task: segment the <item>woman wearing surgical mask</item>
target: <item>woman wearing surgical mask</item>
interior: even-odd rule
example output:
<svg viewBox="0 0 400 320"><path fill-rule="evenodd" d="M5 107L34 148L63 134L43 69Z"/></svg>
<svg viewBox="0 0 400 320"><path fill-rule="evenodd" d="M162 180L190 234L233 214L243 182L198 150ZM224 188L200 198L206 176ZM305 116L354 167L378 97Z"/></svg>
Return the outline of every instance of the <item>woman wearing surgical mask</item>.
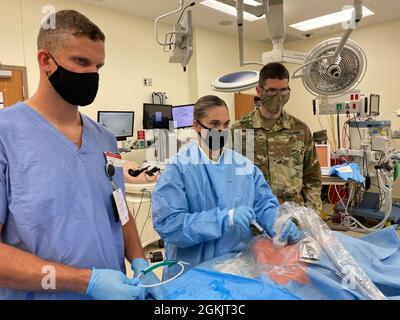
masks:
<svg viewBox="0 0 400 320"><path fill-rule="evenodd" d="M270 236L274 236L273 228L276 218L278 202L259 169L248 159L224 146L228 140L230 119L228 109L225 102L216 96L206 96L198 100L195 106L193 127L198 134L198 139L184 146L180 152L175 155L167 166L155 189L152 200L154 228L166 243L166 258L184 261L190 264L187 270L203 262L227 253L243 250L243 240L252 236L251 223L256 220ZM294 243L299 240L299 231L293 223L289 222L285 227L284 239ZM164 278L169 278L175 275L180 269L171 267L164 274Z"/></svg>

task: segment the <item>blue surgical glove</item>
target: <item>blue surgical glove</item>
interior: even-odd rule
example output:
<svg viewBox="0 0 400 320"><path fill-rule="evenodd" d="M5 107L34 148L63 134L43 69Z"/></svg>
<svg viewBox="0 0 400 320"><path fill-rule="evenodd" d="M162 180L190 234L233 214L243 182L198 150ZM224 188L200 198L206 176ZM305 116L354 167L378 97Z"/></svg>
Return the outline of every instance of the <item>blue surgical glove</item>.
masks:
<svg viewBox="0 0 400 320"><path fill-rule="evenodd" d="M254 210L249 207L241 206L233 210L233 222L241 227L245 230L251 230L251 222L256 219L256 216Z"/></svg>
<svg viewBox="0 0 400 320"><path fill-rule="evenodd" d="M292 244L298 242L301 238L301 233L295 223L289 220L285 223L280 236L278 240L283 243L285 242L289 242L287 243Z"/></svg>
<svg viewBox="0 0 400 320"><path fill-rule="evenodd" d="M113 270L103 269L95 269L93 268L86 294L97 300L132 300L141 299L144 297L145 289L136 285L139 283L138 279L131 279L125 276L122 272Z"/></svg>
<svg viewBox="0 0 400 320"><path fill-rule="evenodd" d="M146 298L148 298L156 300L165 300L164 291L161 286L154 286L156 287L145 288L146 290ZM141 258L137 258L132 261L131 267L134 273L135 278L139 276L140 272L144 270L148 267L149 267L149 263L145 259ZM145 281L143 284L149 285L151 284L160 283L160 281L156 275L152 272L145 274Z"/></svg>
<svg viewBox="0 0 400 320"><path fill-rule="evenodd" d="M295 224L291 220L287 220L284 225L279 239L281 243L287 242L291 244L298 242L301 238L301 234L299 230ZM274 229L275 223L277 219L278 209L274 213L268 212L264 212L259 220L259 224L264 228L271 237L275 237L276 233Z"/></svg>

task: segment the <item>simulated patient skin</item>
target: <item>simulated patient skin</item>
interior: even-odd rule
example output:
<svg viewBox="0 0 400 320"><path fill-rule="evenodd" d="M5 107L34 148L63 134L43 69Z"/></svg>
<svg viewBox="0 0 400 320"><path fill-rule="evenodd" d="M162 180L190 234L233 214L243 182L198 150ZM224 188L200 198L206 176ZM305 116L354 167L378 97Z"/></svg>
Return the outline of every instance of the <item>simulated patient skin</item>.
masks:
<svg viewBox="0 0 400 320"><path fill-rule="evenodd" d="M255 242L252 249L256 259L257 265L260 266L262 272L266 273L272 280L279 284L285 285L292 281L294 281L300 284L310 284L310 281L307 275L307 265L299 261L300 257L300 244L291 245L283 248L275 248L271 240L261 238Z"/></svg>

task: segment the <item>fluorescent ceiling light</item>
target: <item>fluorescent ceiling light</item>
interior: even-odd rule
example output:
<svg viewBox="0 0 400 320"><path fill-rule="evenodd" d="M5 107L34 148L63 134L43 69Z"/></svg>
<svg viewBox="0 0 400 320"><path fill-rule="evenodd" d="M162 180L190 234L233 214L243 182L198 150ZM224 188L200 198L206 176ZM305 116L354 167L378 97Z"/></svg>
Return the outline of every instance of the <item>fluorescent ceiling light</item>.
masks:
<svg viewBox="0 0 400 320"><path fill-rule="evenodd" d="M311 19L305 21L290 25L291 27L304 32L321 28L345 22L350 21L354 10L354 8L350 8L345 10L344 10L323 16ZM374 15L374 13L363 5L363 17Z"/></svg>
<svg viewBox="0 0 400 320"><path fill-rule="evenodd" d="M236 17L237 13L236 8L221 2L214 0L205 0L199 3L203 5L216 10ZM263 18L265 16L259 17L258 17L247 12L244 12L243 18L248 21L255 21ZM254 6L258 6L261 4L260 3L254 0L244 0L244 3L250 5Z"/></svg>

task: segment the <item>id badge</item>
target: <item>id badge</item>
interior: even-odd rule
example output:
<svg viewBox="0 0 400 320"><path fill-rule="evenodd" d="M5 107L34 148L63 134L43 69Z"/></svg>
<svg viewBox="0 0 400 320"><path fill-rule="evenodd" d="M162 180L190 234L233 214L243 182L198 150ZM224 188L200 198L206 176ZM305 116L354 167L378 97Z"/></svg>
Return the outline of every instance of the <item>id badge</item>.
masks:
<svg viewBox="0 0 400 320"><path fill-rule="evenodd" d="M120 154L118 154L110 152L104 152L104 153L106 160L107 163L112 163L115 168L121 168L123 167L122 158Z"/></svg>
<svg viewBox="0 0 400 320"><path fill-rule="evenodd" d="M129 220L129 213L125 199L121 187L113 192L113 196L115 207L116 210L120 221L123 227ZM116 217L117 219L117 214Z"/></svg>

